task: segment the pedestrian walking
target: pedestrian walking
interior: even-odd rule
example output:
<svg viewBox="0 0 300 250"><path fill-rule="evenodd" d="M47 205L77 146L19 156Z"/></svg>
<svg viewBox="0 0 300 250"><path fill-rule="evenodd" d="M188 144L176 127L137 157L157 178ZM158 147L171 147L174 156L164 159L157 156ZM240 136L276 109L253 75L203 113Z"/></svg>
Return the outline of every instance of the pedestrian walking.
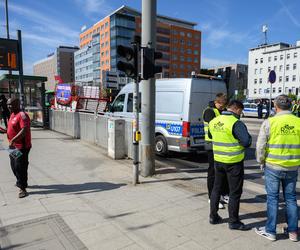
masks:
<svg viewBox="0 0 300 250"><path fill-rule="evenodd" d="M207 153L209 167L208 165L207 180L207 184L209 203L214 183L215 178L214 161L212 147L212 141L208 136L208 127L211 120L220 115L222 111L226 108L227 102L227 96L223 93L218 93L216 96L214 101L209 102L208 107L204 110L203 115L204 126L205 136L205 149ZM228 203L228 197L229 189L227 180L225 179L223 183L222 189L221 192L222 198L222 202L227 203ZM219 205L219 208L224 209L224 205L220 201Z"/></svg>
<svg viewBox="0 0 300 250"><path fill-rule="evenodd" d="M11 168L16 178L16 185L19 189L19 198L23 198L28 195L26 189L28 185L28 158L31 147L31 143L30 120L28 114L20 110L20 103L19 99L12 98L8 100L7 105L11 112L10 118L8 122L7 135L8 140L10 149L15 149L10 155Z"/></svg>
<svg viewBox="0 0 300 250"><path fill-rule="evenodd" d="M7 100L5 96L3 95L1 95L0 98L0 109L2 109L1 116L4 121L5 126L7 129L8 122L9 116L10 118L10 113L8 108L7 105Z"/></svg>
<svg viewBox="0 0 300 250"><path fill-rule="evenodd" d="M241 101L233 100L228 103L227 111L223 111L221 115L212 120L209 124L209 128L208 135L212 138L213 150L215 165L215 180L211 198L209 222L212 224L218 224L223 220L218 214L218 204L220 199L221 189L224 179L227 178L229 185L229 203L228 207L229 217L229 229L236 230L247 230L250 228L240 221L239 216L240 199L242 192L244 177L244 166L245 148L251 146L252 139L244 123L239 119L244 107Z"/></svg>
<svg viewBox="0 0 300 250"><path fill-rule="evenodd" d="M262 100L259 100L259 101L257 105L258 119L262 119L263 114L262 110L263 112L263 105Z"/></svg>
<svg viewBox="0 0 300 250"><path fill-rule="evenodd" d="M254 229L256 233L272 241L276 241L276 231L279 197L280 183L282 183L283 195L286 205L286 218L288 226L287 230L290 240L294 241L298 241L298 211L296 193L296 185L298 173L298 169L300 165L300 119L291 113L291 100L285 95L281 95L276 97L274 102L276 115L263 122L257 139L256 152L257 160L264 172L265 178L265 184L267 195L267 221L265 227L258 228Z"/></svg>
<svg viewBox="0 0 300 250"><path fill-rule="evenodd" d="M266 113L264 119L267 119L269 117L270 113L270 105L271 105L269 101L267 100L265 105L266 107Z"/></svg>

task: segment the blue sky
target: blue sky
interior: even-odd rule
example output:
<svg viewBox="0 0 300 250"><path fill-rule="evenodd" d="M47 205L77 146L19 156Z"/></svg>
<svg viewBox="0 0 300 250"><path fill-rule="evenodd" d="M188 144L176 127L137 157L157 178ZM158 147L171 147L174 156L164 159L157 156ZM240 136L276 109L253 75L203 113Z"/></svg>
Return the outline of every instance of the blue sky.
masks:
<svg viewBox="0 0 300 250"><path fill-rule="evenodd" d="M202 68L230 63L247 63L248 49L262 43L263 39L261 28L263 24L267 24L269 28L268 37L269 42L284 42L295 44L296 40L300 40L300 18L298 14L300 9L300 0L184 0L157 0L157 13L199 23L197 29L202 30ZM10 34L15 38L17 29L21 29L23 34L24 70L27 74L32 73L32 64L36 61L43 58L54 50L58 45L78 45L80 29L84 24L88 27L122 5L126 5L139 10L141 9L141 0L21 0L9 0ZM0 37L6 37L4 10L4 0L0 0Z"/></svg>

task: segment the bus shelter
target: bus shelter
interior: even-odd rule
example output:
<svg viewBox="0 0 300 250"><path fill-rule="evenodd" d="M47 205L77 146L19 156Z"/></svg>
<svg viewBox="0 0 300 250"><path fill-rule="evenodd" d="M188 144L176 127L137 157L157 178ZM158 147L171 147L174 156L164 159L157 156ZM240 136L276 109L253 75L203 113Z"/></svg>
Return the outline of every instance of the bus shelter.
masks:
<svg viewBox="0 0 300 250"><path fill-rule="evenodd" d="M40 126L45 127L48 118L47 115L47 111L45 105L45 82L47 81L47 77L25 75L23 76L24 82L24 96L25 102L24 104L25 110L29 115L31 119L32 126ZM4 94L7 98L12 97L19 98L20 94L19 93L19 75L8 74L4 74L0 76L0 95Z"/></svg>

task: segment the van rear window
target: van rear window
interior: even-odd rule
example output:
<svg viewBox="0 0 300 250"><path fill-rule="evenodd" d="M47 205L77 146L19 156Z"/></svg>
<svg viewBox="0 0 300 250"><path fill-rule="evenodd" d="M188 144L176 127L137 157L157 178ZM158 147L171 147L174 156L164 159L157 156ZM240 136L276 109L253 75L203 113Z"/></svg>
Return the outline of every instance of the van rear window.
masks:
<svg viewBox="0 0 300 250"><path fill-rule="evenodd" d="M168 91L166 92L162 91L160 92L156 92L156 111L157 113L174 114L178 114L182 113L183 107L183 98L184 96L182 91L174 91L172 92Z"/></svg>

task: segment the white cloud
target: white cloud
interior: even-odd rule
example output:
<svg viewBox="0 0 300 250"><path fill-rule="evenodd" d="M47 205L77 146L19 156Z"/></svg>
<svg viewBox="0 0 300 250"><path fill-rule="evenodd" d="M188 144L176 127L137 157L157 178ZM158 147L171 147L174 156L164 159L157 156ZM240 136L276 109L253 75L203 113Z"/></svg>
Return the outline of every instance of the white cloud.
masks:
<svg viewBox="0 0 300 250"><path fill-rule="evenodd" d="M90 18L93 19L99 19L100 16L107 15L114 10L113 9L109 4L109 1L103 0L75 0L75 1L78 5L84 12L88 17L92 17L90 15L95 13L99 15L95 18Z"/></svg>
<svg viewBox="0 0 300 250"><path fill-rule="evenodd" d="M300 22L292 13L286 4L283 4L285 3L281 0L278 1L281 3L282 7L282 11L287 15L294 25L300 28Z"/></svg>

